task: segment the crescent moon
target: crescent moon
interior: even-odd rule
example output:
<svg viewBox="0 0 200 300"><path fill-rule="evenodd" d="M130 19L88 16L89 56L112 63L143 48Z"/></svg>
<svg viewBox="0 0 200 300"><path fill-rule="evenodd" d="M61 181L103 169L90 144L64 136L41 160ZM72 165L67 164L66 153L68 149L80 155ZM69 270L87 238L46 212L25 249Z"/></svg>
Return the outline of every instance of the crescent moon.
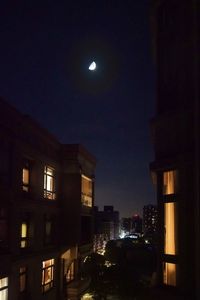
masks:
<svg viewBox="0 0 200 300"><path fill-rule="evenodd" d="M89 66L89 70L92 71L94 71L96 68L96 63L93 61Z"/></svg>

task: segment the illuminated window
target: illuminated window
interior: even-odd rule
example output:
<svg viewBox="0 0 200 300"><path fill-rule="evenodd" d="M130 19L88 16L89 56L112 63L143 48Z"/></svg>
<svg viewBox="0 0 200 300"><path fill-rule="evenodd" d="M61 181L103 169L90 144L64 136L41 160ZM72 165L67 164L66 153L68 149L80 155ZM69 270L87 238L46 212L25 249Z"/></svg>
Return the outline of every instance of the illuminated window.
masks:
<svg viewBox="0 0 200 300"><path fill-rule="evenodd" d="M170 203L165 203L164 206L164 231L165 229L164 236L164 253L166 254L173 255L177 254L176 252L177 247L176 236L176 203L172 203L174 202Z"/></svg>
<svg viewBox="0 0 200 300"><path fill-rule="evenodd" d="M56 198L55 187L55 173L54 169L53 169L49 167L45 166L44 171L44 198L50 199L53 200Z"/></svg>
<svg viewBox="0 0 200 300"><path fill-rule="evenodd" d="M67 282L69 282L73 280L74 280L74 273L75 275L74 268L75 270L74 262L72 262L68 269L67 274Z"/></svg>
<svg viewBox="0 0 200 300"><path fill-rule="evenodd" d="M92 207L92 179L89 178L83 175L81 177L81 183L82 181L81 188L81 197L82 205L90 207Z"/></svg>
<svg viewBox="0 0 200 300"><path fill-rule="evenodd" d="M8 277L3 277L5 278L0 278L0 300L8 300Z"/></svg>
<svg viewBox="0 0 200 300"><path fill-rule="evenodd" d="M171 263L167 263L165 262L163 266L163 283L170 286L176 286L176 264Z"/></svg>
<svg viewBox="0 0 200 300"><path fill-rule="evenodd" d="M29 192L30 176L30 171L29 164L27 161L24 165L22 172L22 187L23 191L28 192Z"/></svg>
<svg viewBox="0 0 200 300"><path fill-rule="evenodd" d="M42 262L42 291L45 292L52 288L53 287L54 273L54 259L50 259Z"/></svg>
<svg viewBox="0 0 200 300"><path fill-rule="evenodd" d="M21 239L20 244L21 248L25 248L28 247L28 223L27 221L23 221L21 224Z"/></svg>
<svg viewBox="0 0 200 300"><path fill-rule="evenodd" d="M19 274L19 289L22 294L26 289L27 274L27 270L26 267L20 267Z"/></svg>
<svg viewBox="0 0 200 300"><path fill-rule="evenodd" d="M172 171L167 171L163 173L163 194L166 195L173 194L177 193L177 170L170 170Z"/></svg>

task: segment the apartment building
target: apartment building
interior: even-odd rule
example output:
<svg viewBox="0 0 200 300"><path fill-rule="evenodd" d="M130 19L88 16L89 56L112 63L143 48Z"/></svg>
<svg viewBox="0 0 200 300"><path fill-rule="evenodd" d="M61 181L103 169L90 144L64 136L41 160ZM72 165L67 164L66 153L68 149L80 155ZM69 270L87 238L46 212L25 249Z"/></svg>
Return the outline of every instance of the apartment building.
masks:
<svg viewBox="0 0 200 300"><path fill-rule="evenodd" d="M199 142L200 117L199 112L199 77L200 66L199 62L200 44L200 2L196 0L164 0L154 1L152 3L151 17L153 48L157 74L157 87L156 114L151 123L154 147L155 159L150 165L153 179L157 186L158 220L159 244L158 277L158 284L176 290L187 299L200 299L200 261L199 257L200 249L200 196L199 173L200 169L199 158L200 153Z"/></svg>
<svg viewBox="0 0 200 300"><path fill-rule="evenodd" d="M61 145L56 138L30 118L20 113L4 101L0 100L0 185L0 300L47 299L58 300L67 299L71 294L74 298L87 287L88 282L81 279L80 274L81 265L85 257L92 252L93 243L93 222L92 209L94 202L94 175L96 160L84 147L78 144L68 145Z"/></svg>
<svg viewBox="0 0 200 300"><path fill-rule="evenodd" d="M143 232L146 233L150 233L150 234L158 232L157 231L157 207L156 205L148 204L143 207Z"/></svg>
<svg viewBox="0 0 200 300"><path fill-rule="evenodd" d="M110 240L117 239L119 238L119 212L114 210L114 206L106 205L108 206L104 206L104 210L102 211L99 210L98 207L95 207L94 214L94 252L103 253L104 253L106 243Z"/></svg>

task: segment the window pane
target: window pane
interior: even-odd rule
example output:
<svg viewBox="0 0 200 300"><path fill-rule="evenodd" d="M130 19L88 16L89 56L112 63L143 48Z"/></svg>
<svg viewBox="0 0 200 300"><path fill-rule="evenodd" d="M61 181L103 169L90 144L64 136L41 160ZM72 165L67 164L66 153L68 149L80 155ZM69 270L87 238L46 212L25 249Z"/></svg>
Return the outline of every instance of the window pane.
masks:
<svg viewBox="0 0 200 300"><path fill-rule="evenodd" d="M55 199L55 172L52 168L46 167L44 169L44 197L50 199Z"/></svg>
<svg viewBox="0 0 200 300"><path fill-rule="evenodd" d="M27 236L27 223L23 222L25 223L22 223L21 228L21 238L26 238Z"/></svg>
<svg viewBox="0 0 200 300"><path fill-rule="evenodd" d="M51 260L43 261L42 264L42 268L43 266L42 273L42 283L43 291L47 291L48 290L53 286L54 268L54 259L49 259Z"/></svg>
<svg viewBox="0 0 200 300"><path fill-rule="evenodd" d="M23 169L23 184L28 185L29 183L29 170L24 168Z"/></svg>
<svg viewBox="0 0 200 300"><path fill-rule="evenodd" d="M175 255L177 246L176 243L176 203L165 203L164 206L164 228L165 232L164 243L165 243L164 248L164 253L167 254Z"/></svg>
<svg viewBox="0 0 200 300"><path fill-rule="evenodd" d="M172 286L176 286L176 264L168 263L164 263L163 278L163 280L164 284Z"/></svg>
<svg viewBox="0 0 200 300"><path fill-rule="evenodd" d="M8 289L3 289L5 290L1 290L0 293L0 300L7 300L8 298Z"/></svg>
<svg viewBox="0 0 200 300"><path fill-rule="evenodd" d="M177 170L170 170L172 171L167 171L163 173L163 193L164 195L175 194L177 191Z"/></svg>
<svg viewBox="0 0 200 300"><path fill-rule="evenodd" d="M7 300L8 298L8 277L3 277L5 278L0 278L0 300Z"/></svg>
<svg viewBox="0 0 200 300"><path fill-rule="evenodd" d="M92 179L89 178L83 175L82 176L81 181L82 185L81 183L82 200L82 204L86 206L92 207Z"/></svg>
<svg viewBox="0 0 200 300"><path fill-rule="evenodd" d="M20 267L20 276L19 280L20 288L20 292L23 292L26 288L26 268L24 267Z"/></svg>
<svg viewBox="0 0 200 300"><path fill-rule="evenodd" d="M3 288L8 286L8 277L3 277L5 278L0 278L0 288Z"/></svg>
<svg viewBox="0 0 200 300"><path fill-rule="evenodd" d="M46 230L45 234L48 236L52 235L51 234L51 229L52 225L51 221L46 221L45 228L45 232Z"/></svg>
<svg viewBox="0 0 200 300"><path fill-rule="evenodd" d="M22 240L21 243L21 248L23 248L27 247L27 241L26 240Z"/></svg>
<svg viewBox="0 0 200 300"><path fill-rule="evenodd" d="M47 190L49 191L53 191L53 178L49 176L47 176Z"/></svg>

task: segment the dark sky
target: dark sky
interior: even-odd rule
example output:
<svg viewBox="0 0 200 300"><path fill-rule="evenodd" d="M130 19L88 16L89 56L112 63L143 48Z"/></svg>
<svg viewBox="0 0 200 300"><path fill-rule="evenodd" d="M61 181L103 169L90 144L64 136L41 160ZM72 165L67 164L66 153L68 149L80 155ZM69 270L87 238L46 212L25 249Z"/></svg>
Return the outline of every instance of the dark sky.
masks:
<svg viewBox="0 0 200 300"><path fill-rule="evenodd" d="M134 213L141 213L144 205L150 203L155 203L155 196L149 173L149 162L153 160L153 153L150 135L149 121L154 113L155 84L154 67L152 58L149 19L149 0L66 1L11 1L7 0L0 3L0 94L10 103L23 113L30 115L51 132L63 143L82 143L98 160L96 171L96 205L103 209L103 205L114 205L115 209L119 210L121 216L130 216ZM97 64L97 70L93 72L88 70L88 66L94 59Z"/></svg>

